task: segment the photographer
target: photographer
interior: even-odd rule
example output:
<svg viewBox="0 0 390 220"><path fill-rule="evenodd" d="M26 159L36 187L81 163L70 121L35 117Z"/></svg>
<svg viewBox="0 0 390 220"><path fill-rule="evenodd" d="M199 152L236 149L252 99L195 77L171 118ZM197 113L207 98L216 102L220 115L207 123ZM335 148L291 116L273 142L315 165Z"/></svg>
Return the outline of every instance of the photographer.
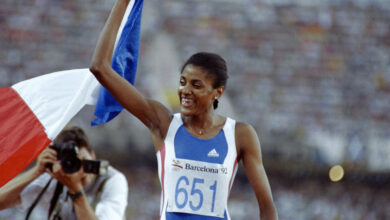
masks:
<svg viewBox="0 0 390 220"><path fill-rule="evenodd" d="M89 148L89 144L84 131L76 126L70 129L62 131L55 140L54 144L44 150L39 156L35 166L12 180L0 189L0 210L18 205L23 209L27 210L26 219L83 219L101 219L119 220L124 219L125 210L127 203L128 187L126 179L123 174L110 166L103 168L104 161L95 161L95 153ZM72 152L74 152L74 158L72 158Z"/></svg>

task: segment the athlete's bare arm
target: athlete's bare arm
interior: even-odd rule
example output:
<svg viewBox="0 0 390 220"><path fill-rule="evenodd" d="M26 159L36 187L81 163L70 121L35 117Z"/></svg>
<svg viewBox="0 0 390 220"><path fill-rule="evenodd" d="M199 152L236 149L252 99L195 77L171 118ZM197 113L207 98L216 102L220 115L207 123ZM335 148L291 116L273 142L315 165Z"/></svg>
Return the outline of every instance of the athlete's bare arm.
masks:
<svg viewBox="0 0 390 220"><path fill-rule="evenodd" d="M105 25L99 39L93 55L90 69L97 79L115 98L121 105L145 124L151 131L156 149L157 150L158 146L162 146L162 142L164 138L172 118L172 115L168 109L160 103L146 98L138 92L136 88L127 81L121 77L112 69L111 64L113 51L117 33L128 4L129 4L129 0L117 0Z"/></svg>
<svg viewBox="0 0 390 220"><path fill-rule="evenodd" d="M239 156L243 161L244 166L249 180L253 188L257 198L260 212L260 220L274 220L278 219L277 212L273 200L271 190L265 170L262 161L261 149L258 137L253 127L250 125L243 123L237 123L236 128L236 139L237 147L239 152Z"/></svg>

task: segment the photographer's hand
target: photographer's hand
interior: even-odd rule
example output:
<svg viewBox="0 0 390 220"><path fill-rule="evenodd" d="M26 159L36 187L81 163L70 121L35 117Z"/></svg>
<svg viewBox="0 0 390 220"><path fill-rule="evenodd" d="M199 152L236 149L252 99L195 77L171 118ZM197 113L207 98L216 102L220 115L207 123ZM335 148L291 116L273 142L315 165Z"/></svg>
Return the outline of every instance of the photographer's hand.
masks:
<svg viewBox="0 0 390 220"><path fill-rule="evenodd" d="M39 175L43 174L47 169L46 164L54 164L57 159L57 152L54 150L48 147L38 156L36 166L35 164L34 171Z"/></svg>
<svg viewBox="0 0 390 220"><path fill-rule="evenodd" d="M65 173L62 169L59 161L56 161L53 165L52 173L49 171L50 175L66 186L71 194L76 194L83 191L82 179L84 176L84 172L82 168L77 172L70 174ZM83 193L75 199L72 199L78 219L87 219L96 220L98 219L95 214L85 195Z"/></svg>
<svg viewBox="0 0 390 220"><path fill-rule="evenodd" d="M70 192L73 193L81 192L83 189L82 183L82 179L84 175L84 173L83 169L71 174L65 173L62 169L60 162L61 161L55 161L53 164L52 171L48 171L51 176L56 179L60 182L67 187Z"/></svg>
<svg viewBox="0 0 390 220"><path fill-rule="evenodd" d="M57 158L57 154L53 149L47 148L38 156L37 161L33 168L21 174L7 183L7 184L0 188L0 210L14 206L21 203L21 197L20 195L23 189L35 179L45 172L47 170L46 165L48 163L54 163Z"/></svg>

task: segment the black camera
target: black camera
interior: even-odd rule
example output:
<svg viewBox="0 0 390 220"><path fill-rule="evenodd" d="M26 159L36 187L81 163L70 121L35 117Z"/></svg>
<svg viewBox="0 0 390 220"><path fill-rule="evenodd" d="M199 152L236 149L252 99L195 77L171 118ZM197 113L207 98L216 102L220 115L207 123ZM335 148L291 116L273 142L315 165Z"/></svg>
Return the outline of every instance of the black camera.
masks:
<svg viewBox="0 0 390 220"><path fill-rule="evenodd" d="M74 141L70 141L66 142L57 143L55 142L49 147L57 152L57 159L60 160L61 165L64 172L70 174L79 171L82 166L85 173L93 173L99 175L105 175L107 172L108 162L104 160L80 160L77 156L78 151L78 147ZM52 170L52 164L48 163L50 164L46 164L46 167Z"/></svg>

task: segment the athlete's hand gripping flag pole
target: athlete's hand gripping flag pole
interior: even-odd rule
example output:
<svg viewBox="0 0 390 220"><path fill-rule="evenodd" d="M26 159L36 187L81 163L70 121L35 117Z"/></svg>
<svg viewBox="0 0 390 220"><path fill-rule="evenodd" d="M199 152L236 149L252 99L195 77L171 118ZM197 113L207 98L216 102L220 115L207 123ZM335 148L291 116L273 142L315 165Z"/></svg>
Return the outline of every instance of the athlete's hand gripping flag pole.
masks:
<svg viewBox="0 0 390 220"><path fill-rule="evenodd" d="M84 105L98 105L94 114L98 117L91 124L102 124L114 118L123 108L100 85L88 69L76 69L47 74L17 83L9 88L0 88L0 188L29 165L79 111ZM113 68L122 76L134 84L139 48L140 28L143 0L132 0L128 6L118 33L113 61Z"/></svg>

